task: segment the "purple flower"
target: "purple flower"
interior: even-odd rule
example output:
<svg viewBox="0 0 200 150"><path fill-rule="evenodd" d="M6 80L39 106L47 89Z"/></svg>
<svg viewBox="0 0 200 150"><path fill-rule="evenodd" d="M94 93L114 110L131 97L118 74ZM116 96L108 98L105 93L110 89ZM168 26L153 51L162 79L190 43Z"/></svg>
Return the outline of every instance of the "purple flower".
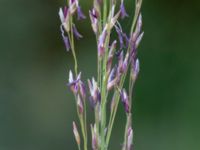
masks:
<svg viewBox="0 0 200 150"><path fill-rule="evenodd" d="M116 48L117 41L115 41L117 40L113 41L112 46L111 44L110 49L107 62L107 73L111 73L110 72L112 66L112 62L114 54L114 52Z"/></svg>
<svg viewBox="0 0 200 150"><path fill-rule="evenodd" d="M81 99L78 93L77 98L77 105L79 114L82 115L83 113L83 104Z"/></svg>
<svg viewBox="0 0 200 150"><path fill-rule="evenodd" d="M140 68L139 59L136 59L136 61L132 62L131 75L133 81L135 81L139 73Z"/></svg>
<svg viewBox="0 0 200 150"><path fill-rule="evenodd" d="M81 77L81 73L80 72L75 80L73 77L73 75L71 70L70 69L69 76L69 81L68 85L73 93L76 94L77 94L77 93L79 89L79 81Z"/></svg>
<svg viewBox="0 0 200 150"><path fill-rule="evenodd" d="M79 133L77 129L77 127L74 121L73 123L73 131L75 138L76 141L79 146L80 144L80 137Z"/></svg>
<svg viewBox="0 0 200 150"><path fill-rule="evenodd" d="M83 13L80 6L78 6L77 9L78 20L85 19L86 19L86 17Z"/></svg>
<svg viewBox="0 0 200 150"><path fill-rule="evenodd" d="M61 25L63 26L67 33L70 29L69 20L69 14L70 16L69 11L67 7L64 7L64 11L61 7L59 11L59 16L61 21Z"/></svg>
<svg viewBox="0 0 200 150"><path fill-rule="evenodd" d="M69 51L71 47L70 45L69 38L68 37L64 35L64 31L62 27L62 24L60 28L62 37L67 51Z"/></svg>
<svg viewBox="0 0 200 150"><path fill-rule="evenodd" d="M93 127L91 123L91 125L92 139L92 148L93 150L97 150L98 148L98 140L96 128L96 124L95 123Z"/></svg>
<svg viewBox="0 0 200 150"><path fill-rule="evenodd" d="M90 18L92 26L92 28L95 34L97 34L98 30L98 16L99 16L97 11L93 8L92 11L89 11Z"/></svg>
<svg viewBox="0 0 200 150"><path fill-rule="evenodd" d="M78 31L75 25L73 23L73 32L76 38L79 39L83 37Z"/></svg>
<svg viewBox="0 0 200 150"><path fill-rule="evenodd" d="M129 101L128 96L125 90L126 89L123 89L120 94L122 103L123 103L126 113L129 113L130 109L129 111Z"/></svg>
<svg viewBox="0 0 200 150"><path fill-rule="evenodd" d="M108 79L107 87L108 91L112 89L116 84L117 86L117 84L119 80L117 76L117 67L114 67L111 71L111 72Z"/></svg>
<svg viewBox="0 0 200 150"><path fill-rule="evenodd" d="M135 45L136 49L137 49L143 37L144 33L143 31L137 38Z"/></svg>
<svg viewBox="0 0 200 150"><path fill-rule="evenodd" d="M103 57L105 53L105 42L107 35L107 24L104 28L104 29L99 37L98 44L98 55L99 57Z"/></svg>
<svg viewBox="0 0 200 150"><path fill-rule="evenodd" d="M124 53L125 52L121 51L118 57L118 73L121 73L119 74L123 73L123 65Z"/></svg>
<svg viewBox="0 0 200 150"><path fill-rule="evenodd" d="M133 142L133 129L130 127L129 127L127 132L128 132L127 136L128 134L127 145L127 150L131 150L132 148L131 149Z"/></svg>
<svg viewBox="0 0 200 150"><path fill-rule="evenodd" d="M72 14L73 15L76 10L78 6L78 0L69 0L69 8L70 14Z"/></svg>
<svg viewBox="0 0 200 150"><path fill-rule="evenodd" d="M129 53L127 53L125 59L124 58L124 54L122 50L118 57L118 73L121 74L126 72L128 68L129 58Z"/></svg>
<svg viewBox="0 0 200 150"><path fill-rule="evenodd" d="M100 91L97 85L97 83L93 77L92 79L92 83L89 79L88 82L88 84L90 92L91 98L90 96L90 101L93 106L95 106L97 103L98 102L102 101L101 100L101 96Z"/></svg>
<svg viewBox="0 0 200 150"><path fill-rule="evenodd" d="M121 2L120 8L121 14L121 18L124 19L126 17L128 17L128 15L125 9L124 2L123 0Z"/></svg>
<svg viewBox="0 0 200 150"><path fill-rule="evenodd" d="M86 88L84 83L80 80L79 83L80 94L83 99L87 98L86 97Z"/></svg>

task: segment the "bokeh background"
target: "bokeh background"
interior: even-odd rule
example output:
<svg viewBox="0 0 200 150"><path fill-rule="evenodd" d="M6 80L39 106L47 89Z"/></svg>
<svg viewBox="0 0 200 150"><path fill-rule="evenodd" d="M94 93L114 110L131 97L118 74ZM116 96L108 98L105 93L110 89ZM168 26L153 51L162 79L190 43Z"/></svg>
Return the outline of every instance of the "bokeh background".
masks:
<svg viewBox="0 0 200 150"><path fill-rule="evenodd" d="M73 67L73 61L71 53L66 53L60 33L59 28L60 21L58 15L58 11L59 7L64 5L65 0L36 0L32 1L22 0L0 0L0 113L0 150L74 150L77 148L72 133L72 121L77 120L74 101L73 97L66 86L69 69ZM141 64L141 70L140 75L136 84L134 106L134 123L135 133L134 138L135 150L200 150L200 1L196 0L144 0L143 9L142 7L145 36L139 49L139 57ZM96 47L94 41L94 37L90 25L87 21L78 22L80 32L84 35L84 39L76 42L79 67L82 70L84 79L90 78L96 74ZM125 117L122 106L120 107L113 134L110 149L115 150L119 150L122 143ZM88 9L92 7L91 0L82 0L81 2L84 12L88 12ZM133 2L125 0L129 15L133 14ZM129 28L131 21L131 17L125 20L124 27ZM92 114L89 121L92 122Z"/></svg>

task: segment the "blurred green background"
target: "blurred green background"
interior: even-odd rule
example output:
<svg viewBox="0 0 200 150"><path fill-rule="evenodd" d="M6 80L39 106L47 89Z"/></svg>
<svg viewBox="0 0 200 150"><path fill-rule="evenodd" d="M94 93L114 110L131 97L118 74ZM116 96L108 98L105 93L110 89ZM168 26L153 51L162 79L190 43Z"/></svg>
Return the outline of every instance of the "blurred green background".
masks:
<svg viewBox="0 0 200 150"><path fill-rule="evenodd" d="M66 86L69 69L73 67L73 61L71 53L66 53L59 29L60 21L58 15L58 11L59 7L64 5L65 1L47 0L36 0L32 1L22 0L0 0L0 71L0 150L74 150L77 148L72 133L72 121L77 119L75 108L74 99ZM190 0L144 0L143 9L142 7L145 36L139 49L139 57L141 64L141 70L140 75L136 84L134 104L134 124L135 132L134 136L135 150L200 150L200 144L200 48L200 1ZM80 32L84 35L84 39L77 42L77 52L79 63L79 68L83 73L84 79L90 78L96 74L96 51L93 34L90 25L87 21L78 22ZM121 106L114 128L110 149L115 150L119 150L122 144L125 116ZM82 0L81 2L84 12L88 12L92 1ZM126 0L129 14L133 14L133 2ZM131 22L130 17L125 20L125 28L128 28ZM92 123L92 114L90 120Z"/></svg>

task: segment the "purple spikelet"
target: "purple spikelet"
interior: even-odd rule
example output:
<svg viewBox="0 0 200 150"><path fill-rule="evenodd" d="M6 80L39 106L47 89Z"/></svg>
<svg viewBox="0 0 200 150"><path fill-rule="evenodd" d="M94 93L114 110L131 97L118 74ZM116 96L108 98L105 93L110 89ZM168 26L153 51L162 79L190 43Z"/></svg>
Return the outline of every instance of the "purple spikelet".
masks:
<svg viewBox="0 0 200 150"><path fill-rule="evenodd" d="M80 6L77 7L77 12L78 20L86 19L86 17L83 13Z"/></svg>
<svg viewBox="0 0 200 150"><path fill-rule="evenodd" d="M78 31L75 25L73 25L73 32L76 38L79 39L83 37Z"/></svg>
<svg viewBox="0 0 200 150"><path fill-rule="evenodd" d="M124 19L126 17L128 17L128 15L125 9L124 2L123 0L121 2L120 8L121 14L121 18Z"/></svg>

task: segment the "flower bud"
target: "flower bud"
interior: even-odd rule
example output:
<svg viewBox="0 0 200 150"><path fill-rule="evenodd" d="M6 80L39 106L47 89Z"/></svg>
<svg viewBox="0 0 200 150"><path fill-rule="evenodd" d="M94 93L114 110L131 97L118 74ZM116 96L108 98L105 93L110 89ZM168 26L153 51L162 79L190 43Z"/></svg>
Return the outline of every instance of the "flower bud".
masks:
<svg viewBox="0 0 200 150"><path fill-rule="evenodd" d="M108 25L106 24L100 36L99 35L98 46L98 56L102 58L104 56L105 52L105 44L107 35L107 31Z"/></svg>
<svg viewBox="0 0 200 150"><path fill-rule="evenodd" d="M83 108L84 110L83 105L83 104L81 99L78 93L77 100L77 105L79 113L79 114L83 114Z"/></svg>
<svg viewBox="0 0 200 150"><path fill-rule="evenodd" d="M129 111L129 101L128 96L125 90L126 89L123 89L120 94L122 103L123 103L126 113L129 113L130 109Z"/></svg>
<svg viewBox="0 0 200 150"><path fill-rule="evenodd" d="M128 129L128 133L127 146L127 150L131 150L132 149L133 139L133 130L130 126Z"/></svg>
<svg viewBox="0 0 200 150"><path fill-rule="evenodd" d="M86 97L86 88L84 83L80 80L79 84L80 94L83 99L87 98Z"/></svg>
<svg viewBox="0 0 200 150"><path fill-rule="evenodd" d="M78 4L78 0L69 0L69 10L71 15L73 15L77 9Z"/></svg>
<svg viewBox="0 0 200 150"><path fill-rule="evenodd" d="M97 150L98 148L98 139L97 134L96 125L95 123L93 127L91 123L91 127L92 139L92 148L93 150Z"/></svg>
<svg viewBox="0 0 200 150"><path fill-rule="evenodd" d="M78 39L82 38L83 37L78 31L75 25L73 24L72 28L73 30L74 36Z"/></svg>
<svg viewBox="0 0 200 150"><path fill-rule="evenodd" d="M118 79L116 75L117 71L116 67L114 67L111 72L108 79L107 88L108 91L112 89L117 83L118 81Z"/></svg>
<svg viewBox="0 0 200 150"><path fill-rule="evenodd" d="M61 24L64 28L66 32L69 32L70 30L69 18L70 16L69 9L66 7L65 7L63 12L62 8L60 8L59 13L60 18L61 22Z"/></svg>
<svg viewBox="0 0 200 150"><path fill-rule="evenodd" d="M69 51L71 47L70 44L69 38L66 36L65 36L62 24L60 27L61 33L63 40L63 41L65 45L66 50Z"/></svg>
<svg viewBox="0 0 200 150"><path fill-rule="evenodd" d="M144 33L143 31L138 37L135 44L136 49L137 49L143 37Z"/></svg>
<svg viewBox="0 0 200 150"><path fill-rule="evenodd" d="M132 68L131 72L131 76L133 81L135 81L139 73L140 68L139 59L135 59L137 60L133 62L135 63L132 63L132 67L131 70Z"/></svg>
<svg viewBox="0 0 200 150"><path fill-rule="evenodd" d="M97 10L93 8L92 11L89 11L90 18L91 22L92 28L95 34L99 33L98 32L98 18L99 16L97 11L95 11Z"/></svg>
<svg viewBox="0 0 200 150"><path fill-rule="evenodd" d="M121 18L124 19L126 17L128 17L128 15L125 9L124 2L124 0L121 0L120 11Z"/></svg>
<svg viewBox="0 0 200 150"><path fill-rule="evenodd" d="M112 18L111 16L111 22L110 20L109 26L110 30L114 27L119 17L121 12L120 11L114 16L115 5L114 7L113 5L111 14Z"/></svg>
<svg viewBox="0 0 200 150"><path fill-rule="evenodd" d="M80 145L80 136L78 132L77 127L74 121L73 123L73 131L75 139L78 145Z"/></svg>
<svg viewBox="0 0 200 150"><path fill-rule="evenodd" d="M70 69L69 76L69 81L68 85L73 93L76 94L77 94L78 90L79 90L79 86L78 83L81 77L81 73L80 72L76 79L73 78L73 75L71 70Z"/></svg>
<svg viewBox="0 0 200 150"><path fill-rule="evenodd" d="M83 13L80 6L78 4L77 9L78 20L86 19L86 17Z"/></svg>
<svg viewBox="0 0 200 150"><path fill-rule="evenodd" d="M97 83L93 77L92 82L92 84L90 80L88 80L88 84L90 92L91 98L90 96L90 101L92 105L93 106L94 106L98 103L96 102L100 102L101 98L101 97L100 91L97 85Z"/></svg>

